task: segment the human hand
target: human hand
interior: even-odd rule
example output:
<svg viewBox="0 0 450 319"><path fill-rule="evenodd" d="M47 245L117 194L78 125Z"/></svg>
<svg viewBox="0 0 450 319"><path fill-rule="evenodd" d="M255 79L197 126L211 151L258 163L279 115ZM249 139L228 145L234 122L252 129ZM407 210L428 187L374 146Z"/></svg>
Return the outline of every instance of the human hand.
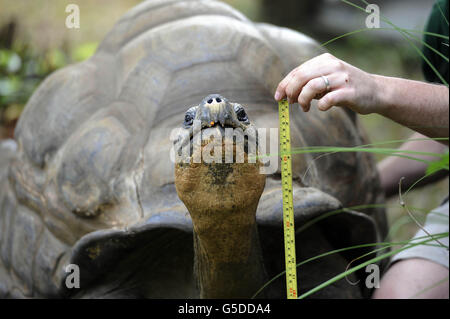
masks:
<svg viewBox="0 0 450 319"><path fill-rule="evenodd" d="M377 82L373 76L339 59L328 53L325 53L310 60L302 64L290 72L278 85L275 95L277 101L286 98L291 105L297 101L305 112L309 111L312 99L319 99L318 106L319 110L325 111L329 109L333 106L347 107L360 114L366 114L377 112L377 108L379 104L377 101Z"/></svg>

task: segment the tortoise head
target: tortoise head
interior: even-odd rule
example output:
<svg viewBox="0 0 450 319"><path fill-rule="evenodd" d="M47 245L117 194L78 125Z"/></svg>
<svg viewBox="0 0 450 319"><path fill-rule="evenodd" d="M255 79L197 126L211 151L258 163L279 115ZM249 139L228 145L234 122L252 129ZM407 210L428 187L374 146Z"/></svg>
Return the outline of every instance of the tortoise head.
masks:
<svg viewBox="0 0 450 319"><path fill-rule="evenodd" d="M201 297L212 298L221 298L234 296L247 297L263 282L264 273L260 258L260 247L256 228L256 210L265 185L265 175L260 173L261 164L257 157L257 138L255 128L248 118L243 107L239 104L230 102L222 96L214 94L208 96L197 106L191 108L186 112L183 126L187 137L185 142L181 143L189 153L187 161L175 163L175 184L178 196L183 202L191 215L194 231L195 270ZM247 278L248 282L242 283L242 273L248 274Z"/></svg>
<svg viewBox="0 0 450 319"><path fill-rule="evenodd" d="M240 128L245 131L251 125L244 108L239 103L231 103L224 97L218 94L211 94L204 98L199 105L189 108L185 114L185 117L183 127L187 129L193 126L195 120L199 121L201 125L201 128L212 127L218 124L223 127L236 128Z"/></svg>
<svg viewBox="0 0 450 319"><path fill-rule="evenodd" d="M196 233L206 232L217 225L240 223L254 223L257 205L265 185L265 175L260 173L261 162L257 159L257 138L255 126L250 121L243 106L237 103L232 103L222 96L217 94L213 94L204 98L199 105L189 108L185 114L183 129L186 137L185 141L179 144L178 153L186 151L189 156L175 165L175 184L178 195L190 212ZM179 149L185 147L184 151Z"/></svg>

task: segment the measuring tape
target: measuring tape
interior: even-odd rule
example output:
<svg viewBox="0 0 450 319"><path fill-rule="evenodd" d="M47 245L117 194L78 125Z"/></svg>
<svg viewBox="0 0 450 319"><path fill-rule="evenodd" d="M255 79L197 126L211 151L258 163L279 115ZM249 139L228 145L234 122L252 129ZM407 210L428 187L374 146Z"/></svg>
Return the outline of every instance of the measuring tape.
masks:
<svg viewBox="0 0 450 319"><path fill-rule="evenodd" d="M298 297L297 286L296 258L294 219L293 203L292 186L292 167L291 152L290 131L289 108L289 103L285 100L279 101L280 144L281 166L282 196L283 194L283 213L284 235L285 252L286 274L287 298L290 299L295 299Z"/></svg>

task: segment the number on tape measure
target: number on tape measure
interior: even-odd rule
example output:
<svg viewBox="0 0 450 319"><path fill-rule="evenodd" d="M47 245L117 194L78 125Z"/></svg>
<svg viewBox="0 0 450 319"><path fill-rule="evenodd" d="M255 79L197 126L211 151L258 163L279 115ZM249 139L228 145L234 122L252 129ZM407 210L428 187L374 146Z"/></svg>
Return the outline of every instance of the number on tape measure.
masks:
<svg viewBox="0 0 450 319"><path fill-rule="evenodd" d="M292 168L290 138L289 103L285 100L279 102L279 108L280 138L281 173L282 181L283 207L284 235L285 253L286 273L287 295L288 299L292 299L297 298L297 284L295 238L294 219L292 189Z"/></svg>

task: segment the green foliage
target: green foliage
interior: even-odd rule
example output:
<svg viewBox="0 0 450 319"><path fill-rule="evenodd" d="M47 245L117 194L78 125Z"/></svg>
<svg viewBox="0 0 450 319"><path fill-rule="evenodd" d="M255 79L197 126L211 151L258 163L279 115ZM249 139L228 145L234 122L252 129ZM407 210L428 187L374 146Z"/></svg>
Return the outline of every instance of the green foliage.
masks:
<svg viewBox="0 0 450 319"><path fill-rule="evenodd" d="M34 91L43 80L54 71L71 63L83 61L91 56L95 51L97 47L97 43L89 42L76 47L72 50L65 48L58 48L50 49L43 53L38 53L26 44L21 43L13 38L12 43L9 47L1 46L5 41L0 40L0 122L7 122L18 118L23 108Z"/></svg>
<svg viewBox="0 0 450 319"><path fill-rule="evenodd" d="M66 64L65 54L58 50L52 50L42 56L36 55L27 45L15 45L10 49L0 48L0 109L5 110L4 115L10 115L2 120L8 121L14 119L9 117L14 117L20 113L20 109L25 105L31 95L42 80L52 72ZM18 110L18 112L6 111L10 108Z"/></svg>
<svg viewBox="0 0 450 319"><path fill-rule="evenodd" d="M372 254L376 254L384 250L400 245L403 247L377 256L355 267L353 267L339 274L299 296L298 299L302 299L330 285L339 280L341 280L352 273L372 263L376 263L393 255L401 251L412 248L419 245L430 246L438 246L432 242L438 239L448 237L448 232L445 233L435 234L432 239L428 236L424 236L409 240L400 242L381 242L364 244L347 247L329 251L304 260L297 264L296 267L301 269L301 266L313 261L319 259L346 251L356 249L368 247L374 247L374 249L370 252L359 257L361 258ZM259 294L278 278L285 275L285 270L272 278L261 287L252 297L252 299L256 298ZM416 240L422 240L419 242Z"/></svg>
<svg viewBox="0 0 450 319"><path fill-rule="evenodd" d="M97 49L98 43L93 42L89 42L79 46L73 51L72 55L72 59L77 62L83 61L93 55Z"/></svg>
<svg viewBox="0 0 450 319"><path fill-rule="evenodd" d="M42 67L36 61L32 59L26 46L15 50L4 49L0 49L0 109L10 104L22 104L26 102L27 98L31 93L39 80L36 76Z"/></svg>
<svg viewBox="0 0 450 319"><path fill-rule="evenodd" d="M440 159L436 161L431 162L428 166L427 169L426 174L432 174L440 170L449 170L449 153L448 150L445 154L441 155Z"/></svg>

